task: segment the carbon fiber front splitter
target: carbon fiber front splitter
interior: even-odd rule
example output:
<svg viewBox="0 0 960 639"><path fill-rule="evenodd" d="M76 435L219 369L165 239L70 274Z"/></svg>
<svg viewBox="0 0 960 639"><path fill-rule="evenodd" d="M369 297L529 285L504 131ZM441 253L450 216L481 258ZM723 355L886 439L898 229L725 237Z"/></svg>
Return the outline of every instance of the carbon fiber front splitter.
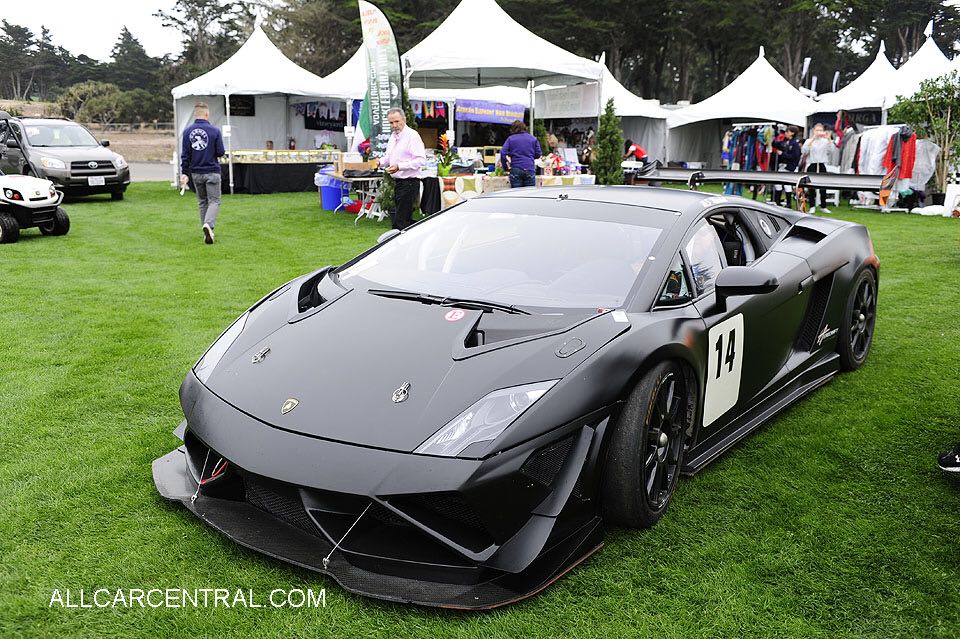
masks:
<svg viewBox="0 0 960 639"><path fill-rule="evenodd" d="M291 564L328 575L350 592L390 601L453 609L489 609L513 603L538 593L588 557L602 546L600 521L594 519L543 552L528 568L517 574L506 573L481 583L461 584L414 579L374 572L352 565L341 552L330 553L333 546L328 540L311 535L270 515L246 502L214 498L201 494L192 500L198 486L186 468L185 449L181 447L153 461L152 469L155 485L163 498L180 503L206 523L240 545ZM326 568L322 560L329 555Z"/></svg>

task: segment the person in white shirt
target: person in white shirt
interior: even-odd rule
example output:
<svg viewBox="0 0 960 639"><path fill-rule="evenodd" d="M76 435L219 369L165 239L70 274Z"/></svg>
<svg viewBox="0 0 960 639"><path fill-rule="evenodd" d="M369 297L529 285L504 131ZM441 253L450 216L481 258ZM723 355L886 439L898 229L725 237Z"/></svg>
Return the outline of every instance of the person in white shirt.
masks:
<svg viewBox="0 0 960 639"><path fill-rule="evenodd" d="M818 123L813 127L812 136L803 143L801 153L806 163L806 171L814 173L825 173L827 164L831 164L831 158L835 147L829 133L822 124ZM830 214L831 212L826 206L826 189L819 189L819 200L822 213ZM810 190L808 197L811 206L810 213L815 214L817 210L816 190Z"/></svg>

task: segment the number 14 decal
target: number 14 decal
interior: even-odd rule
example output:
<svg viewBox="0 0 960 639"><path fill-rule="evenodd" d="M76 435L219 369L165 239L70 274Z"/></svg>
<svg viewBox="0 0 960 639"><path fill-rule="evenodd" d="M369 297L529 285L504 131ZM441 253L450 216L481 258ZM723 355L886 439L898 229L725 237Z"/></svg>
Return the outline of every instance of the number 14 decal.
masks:
<svg viewBox="0 0 960 639"><path fill-rule="evenodd" d="M737 404L741 382L743 348L746 339L742 313L722 321L710 329L708 335L709 345L707 375L705 392L703 426L707 427Z"/></svg>
<svg viewBox="0 0 960 639"><path fill-rule="evenodd" d="M718 336L715 347L717 352L717 357L716 378L720 378L724 366L727 366L728 372L732 372L735 364L736 346L736 329L730 331L727 337L727 343L726 356L723 355L723 343L724 337L722 333Z"/></svg>

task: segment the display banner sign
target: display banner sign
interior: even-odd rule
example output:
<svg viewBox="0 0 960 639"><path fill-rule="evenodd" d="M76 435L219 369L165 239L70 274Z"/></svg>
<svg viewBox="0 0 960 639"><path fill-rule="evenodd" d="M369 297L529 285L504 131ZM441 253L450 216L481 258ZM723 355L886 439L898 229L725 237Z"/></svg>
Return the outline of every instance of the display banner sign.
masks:
<svg viewBox="0 0 960 639"><path fill-rule="evenodd" d="M535 92L535 112L537 117L545 119L564 118L584 118L597 117L598 103L598 83L589 83Z"/></svg>
<svg viewBox="0 0 960 639"><path fill-rule="evenodd" d="M402 75L399 52L393 32L387 17L373 4L364 0L358 0L363 38L367 57L367 104L369 111L369 129L364 130L370 137L372 155L379 156L383 154L391 133L387 115L388 111L393 108L402 108ZM363 114L361 114L361 129L363 126Z"/></svg>
<svg viewBox="0 0 960 639"><path fill-rule="evenodd" d="M524 120L525 106L521 104L504 104L493 102L473 100L456 100L456 120L479 122L483 123L512 124L515 120Z"/></svg>

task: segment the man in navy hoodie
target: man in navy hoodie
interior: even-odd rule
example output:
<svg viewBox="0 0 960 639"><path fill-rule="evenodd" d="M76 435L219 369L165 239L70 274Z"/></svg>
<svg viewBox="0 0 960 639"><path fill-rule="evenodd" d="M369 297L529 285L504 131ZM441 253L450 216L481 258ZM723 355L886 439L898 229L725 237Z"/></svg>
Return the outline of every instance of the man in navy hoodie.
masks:
<svg viewBox="0 0 960 639"><path fill-rule="evenodd" d="M180 183L183 188L188 184L188 175L192 178L198 199L200 216L205 244L214 243L214 229L220 207L221 195L221 173L218 158L225 154L221 131L209 122L209 109L206 103L198 102L194 108L195 121L185 129L182 136L181 167Z"/></svg>

